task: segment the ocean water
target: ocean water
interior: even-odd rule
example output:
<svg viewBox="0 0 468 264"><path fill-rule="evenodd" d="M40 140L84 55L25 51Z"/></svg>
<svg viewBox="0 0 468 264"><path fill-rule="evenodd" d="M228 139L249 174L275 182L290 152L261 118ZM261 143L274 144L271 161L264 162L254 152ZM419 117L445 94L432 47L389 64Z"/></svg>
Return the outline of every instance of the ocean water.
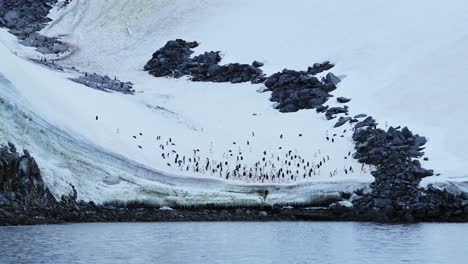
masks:
<svg viewBox="0 0 468 264"><path fill-rule="evenodd" d="M357 263L362 264L423 263L464 264L468 263L468 224L418 224L396 225L365 223L299 222L199 222L185 222L183 223L111 223L56 225L13 227L0 227L0 263L235 263L321 263Z"/></svg>

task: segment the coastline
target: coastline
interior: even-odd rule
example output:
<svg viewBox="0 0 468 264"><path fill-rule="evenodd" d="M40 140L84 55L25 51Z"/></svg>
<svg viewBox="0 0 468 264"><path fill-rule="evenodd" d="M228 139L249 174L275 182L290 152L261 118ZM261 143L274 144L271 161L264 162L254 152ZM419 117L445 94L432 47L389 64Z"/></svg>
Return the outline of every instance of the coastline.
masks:
<svg viewBox="0 0 468 264"><path fill-rule="evenodd" d="M84 208L64 210L60 207L51 209L33 208L16 209L4 207L0 209L0 226L12 226L58 224L91 223L144 222L267 222L298 221L355 222L373 222L393 224L404 223L435 222L468 223L468 214L451 214L446 212L434 217L413 218L406 221L393 221L385 218L376 212L375 214L360 214L352 210L340 214L326 207L292 208L240 208L194 209L178 209L141 207L137 208L88 205Z"/></svg>

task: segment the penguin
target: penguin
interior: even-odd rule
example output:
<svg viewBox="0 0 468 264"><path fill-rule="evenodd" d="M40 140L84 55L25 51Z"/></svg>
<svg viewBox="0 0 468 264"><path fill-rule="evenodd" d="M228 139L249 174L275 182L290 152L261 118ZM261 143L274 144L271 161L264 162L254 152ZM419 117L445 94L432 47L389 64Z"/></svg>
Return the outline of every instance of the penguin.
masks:
<svg viewBox="0 0 468 264"><path fill-rule="evenodd" d="M99 116L95 115L97 116L95 117L97 122L99 120Z"/></svg>

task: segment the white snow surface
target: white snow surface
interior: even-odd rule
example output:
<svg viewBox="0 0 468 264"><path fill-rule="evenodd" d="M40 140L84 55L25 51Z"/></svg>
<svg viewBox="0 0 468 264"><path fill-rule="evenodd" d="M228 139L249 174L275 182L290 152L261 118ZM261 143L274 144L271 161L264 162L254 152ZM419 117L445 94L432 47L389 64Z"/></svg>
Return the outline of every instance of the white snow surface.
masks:
<svg viewBox="0 0 468 264"><path fill-rule="evenodd" d="M468 130L462 105L468 98L464 75L468 67L466 47L468 43L468 4L463 1L453 0L448 4L435 1L331 0L327 1L209 0L74 0L68 7L51 11L54 20L42 33L51 36L61 36L74 47L73 51L60 59L60 63L76 67L84 72L95 72L135 83L137 94L133 96L99 91L71 82L67 78L78 76L73 70L63 73L52 71L25 59L40 57L31 49L17 45L16 39L4 31L0 31L0 95L3 101L1 137L27 147L38 160L49 186L57 196L69 191L69 183L76 185L81 199L101 202L115 200L144 200L164 205L218 203L231 204L286 203L309 203L334 196L343 191L364 186L373 180L367 167L360 171L361 165L351 158L344 159L353 148L349 126L333 129L333 123L311 109L289 114L279 113L268 99L270 93L257 93L263 85L241 84L196 83L183 79L156 78L141 70L153 53L168 41L177 38L200 41L201 45L195 51L222 50L223 63L236 62L249 63L255 60L265 62L264 70L268 75L284 68L303 70L314 63L329 60L337 65L331 71L344 78L333 95L350 97L351 114L365 113L374 116L382 127L404 125L429 139L426 152L430 161L422 163L442 176L426 178L422 184L433 183L460 191L468 191L468 140L465 135ZM182 171L175 166L166 166L172 159L162 159L159 144L165 144L170 137L176 146L166 146L165 153L175 150L181 155L192 156L194 149L199 149L200 160L228 161L235 166L237 153L241 152L244 159L241 164L248 168L263 158L266 150L268 161L280 168L276 157L283 157L289 150L315 164L327 156L331 159L312 178L263 182L220 177L207 172L197 173ZM337 133L334 144L324 138ZM354 173L344 173L344 168L354 167ZM24 120L23 115L32 116L32 121ZM269 190L265 201L263 190ZM229 149L236 154L230 158ZM336 104L331 97L330 105Z"/></svg>

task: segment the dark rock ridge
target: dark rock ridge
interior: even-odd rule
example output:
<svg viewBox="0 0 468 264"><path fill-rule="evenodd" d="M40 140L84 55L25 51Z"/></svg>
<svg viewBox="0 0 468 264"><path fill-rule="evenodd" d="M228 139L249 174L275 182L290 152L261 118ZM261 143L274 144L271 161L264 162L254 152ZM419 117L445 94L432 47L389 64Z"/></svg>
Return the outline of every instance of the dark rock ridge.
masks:
<svg viewBox="0 0 468 264"><path fill-rule="evenodd" d="M45 186L38 166L34 159L30 155L28 151L24 149L24 154L20 155L17 151L15 145L9 142L8 146L0 146L0 206L11 206L15 208L28 207L48 207L56 204L56 200Z"/></svg>
<svg viewBox="0 0 468 264"><path fill-rule="evenodd" d="M74 82L82 84L88 87L107 92L112 91L119 92L125 94L133 94L136 92L133 88L133 83L129 82L123 82L119 80L115 77L112 79L106 75L102 76L95 73L91 74L87 74L87 73L77 78L69 78Z"/></svg>
<svg viewBox="0 0 468 264"><path fill-rule="evenodd" d="M406 222L432 220L437 221L446 221L456 219L468 219L468 200L464 200L463 196L457 196L432 188L425 190L419 188L420 181L425 177L434 175L433 170L428 170L422 167L418 159L424 156L424 146L427 142L426 138L412 133L407 127L401 128L390 127L387 131L377 128L377 123L369 116L368 118L356 124L353 139L355 143L356 152L353 156L361 163L375 166L375 170L370 173L376 178L370 186L370 192L364 194L353 201L356 214L368 215L370 219L380 221Z"/></svg>
<svg viewBox="0 0 468 264"><path fill-rule="evenodd" d="M224 65L219 65L221 58L219 51L215 51L206 52L194 57L190 57L193 53L192 49L200 45L196 42L188 42L178 38L177 40L169 41L165 46L154 53L151 60L145 65L144 70L156 77L170 77L179 78L183 76L190 76L192 81L226 82L237 83L245 82L260 83L266 79L260 67L264 64L256 61L251 65L246 64L232 63Z"/></svg>
<svg viewBox="0 0 468 264"><path fill-rule="evenodd" d="M332 95L329 94L336 89L336 85L339 81L332 81L332 79L339 78L330 73L321 80L314 76L314 75L329 69L334 66L328 62L325 62L320 64L314 64L314 67L309 67L308 71L300 71L288 70L286 69L281 72L276 73L266 79L265 85L272 94L270 100L278 103L276 108L285 113L288 112L295 112L304 109L319 109L320 112L324 110L319 108L324 105Z"/></svg>
<svg viewBox="0 0 468 264"><path fill-rule="evenodd" d="M10 29L9 32L15 35L20 39L20 43L26 46L35 47L40 52L44 54L58 54L69 51L67 45L55 38L46 37L41 35L37 32L43 29L50 20L47 16L53 5L57 3L57 0L0 0L0 27L4 27Z"/></svg>

